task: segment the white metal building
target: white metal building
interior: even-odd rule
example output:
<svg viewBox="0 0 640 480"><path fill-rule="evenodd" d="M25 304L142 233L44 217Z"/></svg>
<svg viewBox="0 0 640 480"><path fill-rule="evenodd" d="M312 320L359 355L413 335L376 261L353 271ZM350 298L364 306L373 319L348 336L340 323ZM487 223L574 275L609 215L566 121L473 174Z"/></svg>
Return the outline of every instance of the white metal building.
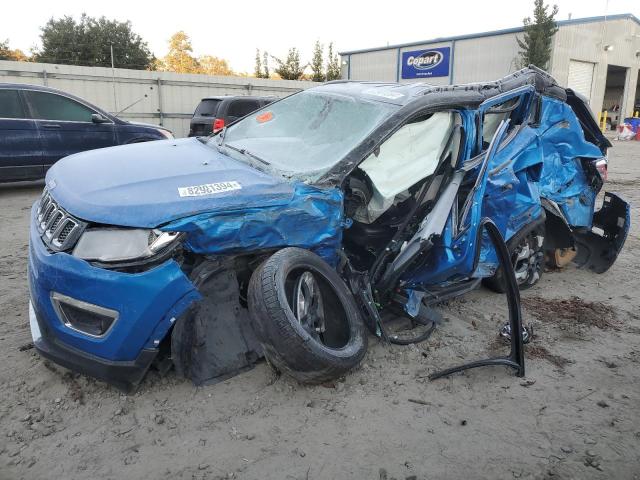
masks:
<svg viewBox="0 0 640 480"><path fill-rule="evenodd" d="M594 112L608 111L608 117L614 125L620 117L631 116L640 98L640 83L637 78L640 64L640 20L631 14L615 15L557 21L559 30L554 37L549 72L561 85L570 87L588 97ZM359 80L413 82L420 81L437 85L455 84L494 80L516 70L519 48L515 39L522 36L523 27L429 40L406 44L352 51L341 52L344 79Z"/></svg>

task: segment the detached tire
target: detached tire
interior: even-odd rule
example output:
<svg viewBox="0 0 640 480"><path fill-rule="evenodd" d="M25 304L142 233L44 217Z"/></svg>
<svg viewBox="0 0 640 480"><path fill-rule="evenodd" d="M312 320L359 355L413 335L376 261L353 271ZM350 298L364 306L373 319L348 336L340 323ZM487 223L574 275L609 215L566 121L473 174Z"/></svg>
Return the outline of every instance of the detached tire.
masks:
<svg viewBox="0 0 640 480"><path fill-rule="evenodd" d="M318 384L337 378L356 366L363 359L367 346L367 335L356 304L346 285L334 270L316 254L299 248L286 248L277 252L263 263L253 274L248 289L248 307L258 338L263 346L266 357L275 367L304 383Z"/></svg>

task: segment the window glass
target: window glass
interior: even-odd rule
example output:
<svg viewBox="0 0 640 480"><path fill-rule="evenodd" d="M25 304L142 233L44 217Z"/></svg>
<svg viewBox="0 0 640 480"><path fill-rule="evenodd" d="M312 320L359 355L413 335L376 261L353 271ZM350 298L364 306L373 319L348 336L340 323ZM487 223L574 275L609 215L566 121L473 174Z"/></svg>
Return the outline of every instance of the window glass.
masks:
<svg viewBox="0 0 640 480"><path fill-rule="evenodd" d="M510 119L510 123L507 132L507 134L517 126L522 124L523 120L522 116L524 100L520 95L490 108L485 112L483 120L482 138L483 144L483 150L487 148L496 132L498 127L503 120Z"/></svg>
<svg viewBox="0 0 640 480"><path fill-rule="evenodd" d="M285 176L313 180L319 178L353 149L381 122L399 108L395 105L326 92L319 87L295 94L256 112L228 128L224 136L224 146L228 145L236 150L244 150L262 159L261 165L267 164L273 169ZM236 158L252 162L247 156L230 149L228 153ZM218 144L220 139L218 135L209 141L214 145Z"/></svg>
<svg viewBox="0 0 640 480"><path fill-rule="evenodd" d="M201 101L197 107L194 116L215 116L219 105L222 100L214 99L207 99Z"/></svg>
<svg viewBox="0 0 640 480"><path fill-rule="evenodd" d="M237 100L233 101L229 108L228 115L231 117L241 118L259 108L258 102L253 100Z"/></svg>
<svg viewBox="0 0 640 480"><path fill-rule="evenodd" d="M18 90L0 89L0 118L26 118L19 97Z"/></svg>
<svg viewBox="0 0 640 480"><path fill-rule="evenodd" d="M360 222L371 223L398 201L404 200L408 194L409 188L434 173L447 147L451 145L450 139L453 135L457 113L452 112L438 112L403 126L360 164L359 168L367 174L373 186L373 196L368 205L356 213L355 219Z"/></svg>
<svg viewBox="0 0 640 480"><path fill-rule="evenodd" d="M91 122L91 115L96 112L75 101L60 95L44 92L32 91L28 91L29 101L32 107L34 118L48 120L70 121Z"/></svg>

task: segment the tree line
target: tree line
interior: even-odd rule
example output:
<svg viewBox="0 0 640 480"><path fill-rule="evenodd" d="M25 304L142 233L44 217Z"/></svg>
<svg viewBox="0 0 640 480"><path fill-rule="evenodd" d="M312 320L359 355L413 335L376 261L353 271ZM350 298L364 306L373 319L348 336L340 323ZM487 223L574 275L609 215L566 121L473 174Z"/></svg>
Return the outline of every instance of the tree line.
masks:
<svg viewBox="0 0 640 480"><path fill-rule="evenodd" d="M82 14L79 21L68 15L57 19L51 18L41 29L41 47L32 49L29 54L17 49L10 49L9 40L0 41L0 60L28 61L88 66L110 67L113 61L115 67L133 69L168 71L183 73L198 73L214 75L250 75L246 73L233 72L227 60L211 55L194 56L190 38L184 31L176 32L169 40L169 52L162 58L156 58L140 35L134 32L130 22L121 22L103 17L95 18ZM256 48L255 65L253 75L258 78L279 78L291 80L310 80L320 82L341 78L340 61L332 43L328 44L326 58L324 47L318 39L315 43L310 61L303 63L298 48L290 48L285 58L280 58ZM516 39L520 50L516 64L520 67L532 64L545 69L550 59L552 39L557 30L555 18L559 8L554 4L551 9L541 0L534 0L533 18L524 18L524 36Z"/></svg>
<svg viewBox="0 0 640 480"><path fill-rule="evenodd" d="M40 47L31 49L28 54L18 49L10 49L9 39L0 42L0 60L28 61L86 66L112 67L112 61L116 68L165 71L181 73L196 73L214 75L234 75L249 76L249 74L234 72L226 59L210 55L194 56L190 37L182 30L170 36L168 54L161 58L156 58L143 38L134 31L130 21L123 22L108 19L104 16L97 18L82 14L78 20L71 16L66 16L56 19L52 18L41 28ZM259 78L306 79L322 81L340 78L340 66L338 56L334 53L332 42L328 47L328 60L324 62L323 47L317 40L311 62L302 65L299 52L296 48L290 49L287 56L283 59L258 50L254 75ZM275 64L272 72L269 68L269 59Z"/></svg>
<svg viewBox="0 0 640 480"><path fill-rule="evenodd" d="M288 80L309 80L319 82L335 80L341 78L341 74L340 61L338 56L334 51L332 41L328 46L327 58L324 57L324 46L317 40L314 46L311 61L304 64L301 62L299 50L295 47L290 48L286 57L282 59L269 54L265 50L261 53L259 49L256 49L254 76L258 78L271 78L272 76L269 66L269 57L275 62L276 66L273 71L280 78ZM308 68L311 73L306 73Z"/></svg>

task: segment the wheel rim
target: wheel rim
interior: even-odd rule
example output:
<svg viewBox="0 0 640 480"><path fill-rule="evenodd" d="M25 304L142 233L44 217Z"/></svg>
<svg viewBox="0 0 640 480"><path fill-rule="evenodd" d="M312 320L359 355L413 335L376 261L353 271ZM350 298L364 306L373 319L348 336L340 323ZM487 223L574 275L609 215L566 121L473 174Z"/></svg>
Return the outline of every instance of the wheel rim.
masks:
<svg viewBox="0 0 640 480"><path fill-rule="evenodd" d="M321 341L326 328L323 302L321 290L314 276L311 272L305 271L297 279L294 287L292 303L294 315L302 327L313 337Z"/></svg>
<svg viewBox="0 0 640 480"><path fill-rule="evenodd" d="M518 285L533 285L539 280L542 269L543 254L542 247L544 241L544 237L533 233L524 238L514 253L514 272Z"/></svg>

